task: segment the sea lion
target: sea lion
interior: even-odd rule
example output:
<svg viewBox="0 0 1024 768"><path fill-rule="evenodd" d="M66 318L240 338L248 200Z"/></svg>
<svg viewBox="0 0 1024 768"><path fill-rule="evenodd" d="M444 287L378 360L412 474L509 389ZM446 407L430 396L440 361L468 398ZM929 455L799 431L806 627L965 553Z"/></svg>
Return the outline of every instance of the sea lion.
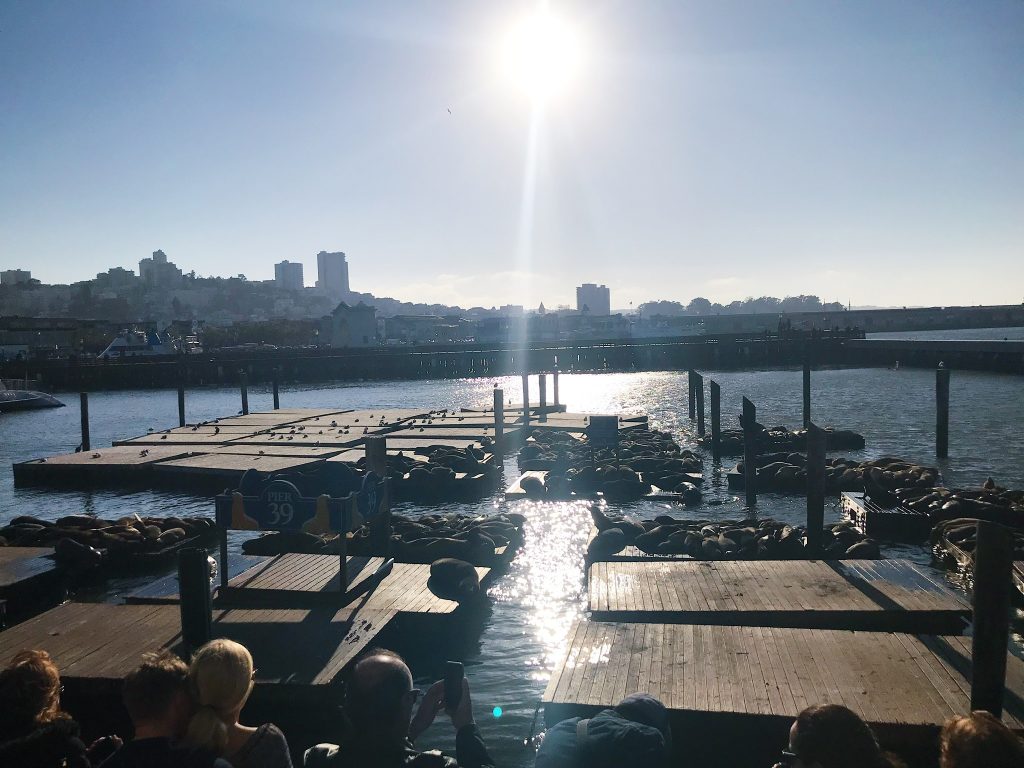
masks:
<svg viewBox="0 0 1024 768"><path fill-rule="evenodd" d="M430 577L427 583L428 589L438 597L462 603L478 598L480 594L480 587L479 578L475 569L470 563L454 558L442 558L430 563Z"/></svg>

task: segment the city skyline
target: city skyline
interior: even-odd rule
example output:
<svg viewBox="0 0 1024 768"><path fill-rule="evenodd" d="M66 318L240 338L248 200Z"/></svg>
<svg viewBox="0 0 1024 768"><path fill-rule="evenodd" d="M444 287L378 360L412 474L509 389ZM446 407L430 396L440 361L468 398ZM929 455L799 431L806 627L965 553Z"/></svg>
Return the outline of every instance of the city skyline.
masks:
<svg viewBox="0 0 1024 768"><path fill-rule="evenodd" d="M410 301L472 306L573 304L573 288L588 279L609 285L615 306L700 295L722 303L745 296L815 294L826 300L887 306L1020 303L1024 274L1024 114L1015 78L1024 63L1024 4L992 1L980 3L862 3L841 8L811 3L551 4L580 37L579 72L539 111L499 70L502 41L536 3L436 3L427 8L387 2L352 9L317 2L297 7L268 3L79 6L41 3L10 4L1 11L0 98L0 269L26 269L45 282L75 282L118 264L132 268L157 245L181 264L202 264L201 273L269 280L278 261L300 262L307 277L316 273L315 253L328 247L344 250L358 267L354 290Z"/></svg>

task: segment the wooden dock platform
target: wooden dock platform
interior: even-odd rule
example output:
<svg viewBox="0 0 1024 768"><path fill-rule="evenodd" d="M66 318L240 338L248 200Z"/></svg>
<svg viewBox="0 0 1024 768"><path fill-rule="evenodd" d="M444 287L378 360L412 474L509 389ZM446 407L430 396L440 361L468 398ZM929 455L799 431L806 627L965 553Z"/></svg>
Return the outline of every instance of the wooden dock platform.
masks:
<svg viewBox="0 0 1024 768"><path fill-rule="evenodd" d="M970 638L853 631L786 628L594 622L582 620L570 630L565 655L555 669L542 699L548 726L571 716L587 716L614 705L631 692L650 692L669 708L675 734L687 734L682 743L692 764L741 765L770 765L772 752L784 746L791 723L799 711L812 704L837 703L849 706L871 724L885 747L933 751L937 731L947 717L970 711ZM1018 730L1024 726L1024 662L1010 654L1007 669L1007 693L1003 722Z"/></svg>
<svg viewBox="0 0 1024 768"><path fill-rule="evenodd" d="M786 561L688 561L664 562L603 562L590 565L588 585L589 605L594 620L689 624L841 629L940 634L960 634L970 619L970 606L966 599L913 563L904 560Z"/></svg>
<svg viewBox="0 0 1024 768"><path fill-rule="evenodd" d="M15 620L32 612L45 604L43 597L47 592L59 592L61 576L61 568L54 558L52 547L0 547L0 599L5 605L4 610L0 612L0 626L3 626L4 619Z"/></svg>

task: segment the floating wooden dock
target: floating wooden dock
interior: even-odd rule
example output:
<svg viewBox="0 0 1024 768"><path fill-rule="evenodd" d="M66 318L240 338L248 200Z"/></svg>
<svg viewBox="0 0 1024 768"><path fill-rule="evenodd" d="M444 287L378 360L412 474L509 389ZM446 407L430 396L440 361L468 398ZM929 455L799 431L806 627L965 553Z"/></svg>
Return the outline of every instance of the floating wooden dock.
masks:
<svg viewBox="0 0 1024 768"><path fill-rule="evenodd" d="M932 528L932 521L927 513L902 505L890 508L881 507L873 502L862 492L842 492L841 497L841 507L844 513L862 533L875 539L908 542L924 542L928 537Z"/></svg>
<svg viewBox="0 0 1024 768"><path fill-rule="evenodd" d="M49 547L0 547L0 601L4 608L0 612L0 627L4 622L5 616L10 619L16 619L35 610L44 602L43 595L49 592L59 592L62 570L53 557L53 549Z"/></svg>
<svg viewBox="0 0 1024 768"><path fill-rule="evenodd" d="M580 621L570 630L566 653L554 671L542 699L548 726L571 716L587 716L614 705L631 692L646 691L660 699L670 711L675 733L692 736L682 740L685 752L695 764L741 765L765 764L765 754L784 745L792 721L803 708L818 703L837 703L849 706L873 726L885 746L932 750L937 732L946 718L970 711L970 638L817 629ZM1018 730L1024 727L1024 662L1011 655L1008 659L1005 723Z"/></svg>
<svg viewBox="0 0 1024 768"><path fill-rule="evenodd" d="M550 471L544 470L530 470L525 472L505 490L505 499L510 500L529 498L528 494L522 487L522 482L529 477L535 477L545 484ZM653 489L638 500L653 501L663 501L683 503L684 494L672 491L664 490L651 483ZM603 493L596 491L594 493L583 496L573 493L568 500L574 500L582 498L589 499L603 499ZM685 473L687 480L697 485L703 483L703 476L695 473ZM644 473L639 473L642 481Z"/></svg>
<svg viewBox="0 0 1024 768"><path fill-rule="evenodd" d="M970 619L970 605L965 599L912 562L903 560L787 561L686 561L664 562L618 562L591 564L588 583L589 605L593 620L690 624L839 629L940 634L960 634Z"/></svg>

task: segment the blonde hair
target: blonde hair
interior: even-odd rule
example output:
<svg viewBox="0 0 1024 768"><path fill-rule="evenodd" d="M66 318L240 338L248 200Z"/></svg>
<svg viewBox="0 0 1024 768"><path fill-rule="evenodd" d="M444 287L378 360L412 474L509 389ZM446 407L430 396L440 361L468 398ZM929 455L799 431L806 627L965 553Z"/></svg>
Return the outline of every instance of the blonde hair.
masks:
<svg viewBox="0 0 1024 768"><path fill-rule="evenodd" d="M197 709L189 722L184 741L191 746L212 751L219 755L223 754L228 738L228 726L233 724L232 715L243 707L252 690L254 668L251 654L243 645L227 639L217 639L206 644L197 651L192 660L189 671L190 688Z"/></svg>
<svg viewBox="0 0 1024 768"><path fill-rule="evenodd" d="M989 712L975 710L968 716L954 716L946 721L940 735L940 764L942 768L1017 768L1024 764L1024 742L1017 738L1009 728Z"/></svg>

